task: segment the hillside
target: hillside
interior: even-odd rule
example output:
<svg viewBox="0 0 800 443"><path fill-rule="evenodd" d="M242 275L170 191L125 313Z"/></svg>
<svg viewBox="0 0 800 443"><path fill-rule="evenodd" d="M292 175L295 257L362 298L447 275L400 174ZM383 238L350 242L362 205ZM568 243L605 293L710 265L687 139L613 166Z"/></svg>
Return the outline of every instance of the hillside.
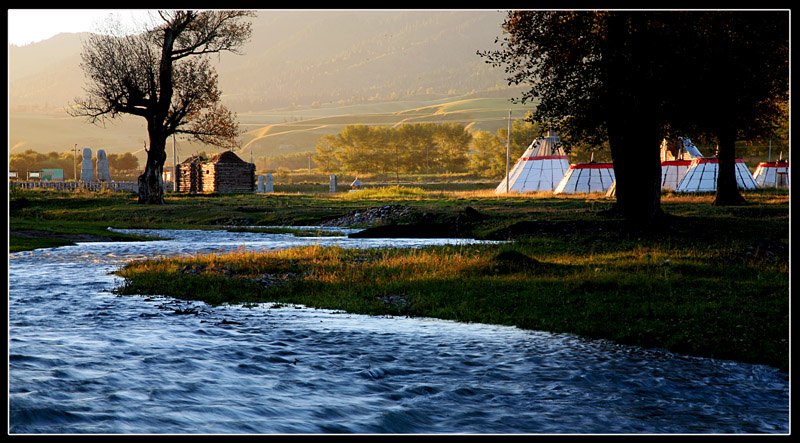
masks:
<svg viewBox="0 0 800 443"><path fill-rule="evenodd" d="M501 69L491 68L476 52L494 47L494 39L501 34L502 13L495 11L347 11L261 11L253 21L253 34L242 55L224 54L214 58L226 105L238 114L243 129L249 132L243 139L243 153L252 148L258 156L280 151L312 151L319 135L338 131L344 124L397 124L401 122L457 120L481 129L501 127L511 105L507 99L520 94L506 86L505 76ZM130 116L101 128L70 117L63 110L74 98L82 95L85 81L79 66L82 34L62 34L46 41L21 47L9 46L9 150L65 151L77 145L111 152L140 151L147 137L143 123ZM179 142L179 151L192 152L203 148ZM472 110L449 111L457 103L471 103Z"/></svg>
<svg viewBox="0 0 800 443"><path fill-rule="evenodd" d="M392 102L375 104L371 106L350 106L310 109L298 111L293 115L298 119L265 125L264 121L274 121L279 113L247 113L239 116L240 124L247 132L242 138L240 154L249 158L251 150L254 158L271 155L313 151L319 138L324 135L338 133L347 125L358 124L384 126L430 122L437 123L461 123L469 129L495 132L498 128L506 128L509 109L513 110L513 118L520 119L530 107L511 104L506 98L452 98L440 103L430 104L416 103L418 107L412 108L413 102ZM391 111L398 107L406 107L402 110Z"/></svg>
<svg viewBox="0 0 800 443"><path fill-rule="evenodd" d="M506 84L502 70L493 69L475 53L479 50L490 49L501 32L502 14L494 11L265 11L254 20L253 37L243 57L223 53L219 69L221 86L230 105L241 112L272 108L332 103L349 104L373 100L401 100L421 95L459 95L501 87Z"/></svg>

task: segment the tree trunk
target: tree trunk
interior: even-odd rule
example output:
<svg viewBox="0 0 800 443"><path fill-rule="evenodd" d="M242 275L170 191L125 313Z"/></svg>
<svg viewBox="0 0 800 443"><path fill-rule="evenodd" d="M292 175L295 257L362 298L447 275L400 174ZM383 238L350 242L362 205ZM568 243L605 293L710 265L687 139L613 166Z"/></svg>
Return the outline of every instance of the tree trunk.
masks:
<svg viewBox="0 0 800 443"><path fill-rule="evenodd" d="M164 38L159 69L159 84L161 94L155 107L151 110L152 114L148 116L148 132L150 140L150 149L147 153L147 160L144 173L138 178L139 194L138 202L144 204L164 204L163 169L166 159L166 142L168 135L165 125L173 93L173 74L172 70L173 64L172 57L175 35L171 27L165 27L164 32Z"/></svg>
<svg viewBox="0 0 800 443"><path fill-rule="evenodd" d="M660 205L661 189L661 168L659 152L659 138L657 132L641 129L646 127L640 123L615 128L609 127L609 140L613 161L616 183L616 202L614 211L629 221L638 224L649 224L658 220L664 215Z"/></svg>
<svg viewBox="0 0 800 443"><path fill-rule="evenodd" d="M725 129L720 131L718 137L719 145L718 164L717 187L716 198L712 205L719 206L724 206L745 205L746 201L739 192L735 169L735 131L732 129Z"/></svg>
<svg viewBox="0 0 800 443"><path fill-rule="evenodd" d="M613 160L616 183L616 204L612 211L620 215L630 222L638 225L654 223L664 215L660 205L661 187L661 171L659 151L660 143L660 128L656 104L659 98L654 96L649 63L652 49L646 45L647 14L612 13L607 20L608 32L604 51L606 55L604 84L607 89L607 131Z"/></svg>
<svg viewBox="0 0 800 443"><path fill-rule="evenodd" d="M142 204L164 204L163 168L167 157L166 152L166 137L163 136L158 129L150 128L150 148L147 152L146 166L143 174L138 177L138 202Z"/></svg>

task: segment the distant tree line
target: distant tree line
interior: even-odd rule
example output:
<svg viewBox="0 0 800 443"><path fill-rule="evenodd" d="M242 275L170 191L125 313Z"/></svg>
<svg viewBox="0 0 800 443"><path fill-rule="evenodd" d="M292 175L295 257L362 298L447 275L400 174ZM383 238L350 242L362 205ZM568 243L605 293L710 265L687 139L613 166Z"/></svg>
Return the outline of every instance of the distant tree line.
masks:
<svg viewBox="0 0 800 443"><path fill-rule="evenodd" d="M419 123L390 127L355 125L348 125L338 134L332 134L321 137L317 144L314 159L323 171L330 172L366 173L370 172L393 173L434 173L461 172L467 169L469 164L469 152L472 135L463 125L447 123L440 124L426 123Z"/></svg>
<svg viewBox="0 0 800 443"><path fill-rule="evenodd" d="M275 172L280 169L293 170L312 168L317 168L317 165L313 158L313 153L309 152L295 153L262 157L256 158L256 169L268 172Z"/></svg>
<svg viewBox="0 0 800 443"><path fill-rule="evenodd" d="M319 139L313 161L323 172L334 173L343 172L353 174L370 172L391 173L460 173L467 172L480 176L499 179L505 172L508 129L502 128L493 133L489 131L469 131L464 125L452 123L420 123L389 127L377 127L362 125L348 125L338 134L326 135ZM515 120L511 124L510 167L514 164L532 142L546 133L549 127L539 122ZM588 162L594 153L594 161L610 161L610 153L602 146L594 147L587 144L564 146L576 162ZM273 157L274 166L294 169L307 166L306 154L297 154L297 158L290 159L289 156Z"/></svg>
<svg viewBox="0 0 800 443"><path fill-rule="evenodd" d="M45 169L63 169L64 180L75 180L75 168L80 172L83 161L83 155L79 152L76 157L72 152L59 153L54 151L44 154L29 149L23 152L9 154L9 169L18 171L20 179L26 177L28 171L35 171ZM139 162L136 156L129 152L121 154L107 154L111 176L112 180L120 180L134 177L130 174L126 174L127 171L136 171L139 167ZM92 158L93 166L96 166L96 158Z"/></svg>

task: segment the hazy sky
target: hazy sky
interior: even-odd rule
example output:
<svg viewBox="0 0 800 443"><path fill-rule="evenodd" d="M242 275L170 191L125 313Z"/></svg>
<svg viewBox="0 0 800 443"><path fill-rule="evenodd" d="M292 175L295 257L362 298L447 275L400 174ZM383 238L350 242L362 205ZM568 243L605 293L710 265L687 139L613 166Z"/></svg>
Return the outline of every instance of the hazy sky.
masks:
<svg viewBox="0 0 800 443"><path fill-rule="evenodd" d="M92 32L97 30L97 25L107 20L110 14L116 13L120 18L134 16L143 16L147 14L147 10L126 10L122 9L112 10L88 9L8 9L8 43L20 46L47 39L60 33Z"/></svg>

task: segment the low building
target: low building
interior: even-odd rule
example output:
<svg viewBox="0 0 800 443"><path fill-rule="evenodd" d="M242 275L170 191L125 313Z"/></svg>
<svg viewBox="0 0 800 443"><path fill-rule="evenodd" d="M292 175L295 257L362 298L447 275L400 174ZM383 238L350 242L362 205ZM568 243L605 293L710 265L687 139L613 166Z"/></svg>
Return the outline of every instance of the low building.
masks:
<svg viewBox="0 0 800 443"><path fill-rule="evenodd" d="M194 155L178 165L176 177L178 186L177 192L200 193L254 193L256 188L255 173L255 165L244 161L231 151L226 151L207 159Z"/></svg>

